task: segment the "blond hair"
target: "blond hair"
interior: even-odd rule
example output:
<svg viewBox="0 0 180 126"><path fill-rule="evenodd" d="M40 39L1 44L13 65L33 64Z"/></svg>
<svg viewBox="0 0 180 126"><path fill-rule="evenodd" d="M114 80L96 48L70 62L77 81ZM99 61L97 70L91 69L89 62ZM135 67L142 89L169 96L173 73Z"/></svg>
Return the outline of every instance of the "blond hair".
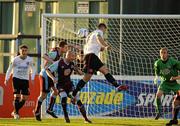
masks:
<svg viewBox="0 0 180 126"><path fill-rule="evenodd" d="M168 48L164 47L160 49L160 53L162 51L167 51L168 53Z"/></svg>

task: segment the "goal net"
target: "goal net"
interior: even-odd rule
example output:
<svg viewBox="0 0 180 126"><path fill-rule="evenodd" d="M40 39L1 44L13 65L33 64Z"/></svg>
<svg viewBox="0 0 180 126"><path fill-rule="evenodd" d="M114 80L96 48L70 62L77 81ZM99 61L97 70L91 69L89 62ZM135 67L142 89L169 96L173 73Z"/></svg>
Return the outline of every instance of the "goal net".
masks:
<svg viewBox="0 0 180 126"><path fill-rule="evenodd" d="M88 116L109 117L154 117L156 113L155 110L155 95L158 85L153 84L154 73L153 66L154 62L159 56L159 50L163 47L168 47L170 56L180 60L180 20L179 16L163 15L100 15L60 14L44 14L42 22L42 34L43 38L42 49L42 54L46 52L51 48L56 45L62 40L66 40L69 44L78 45L84 48L85 43L85 39L79 30L82 29L87 29L89 33L97 29L97 25L104 22L107 26L107 31L104 38L112 47L112 49L107 51L102 52L99 56L117 80L119 84L125 84L129 86L129 90L124 92L115 92L115 88L110 85L105 79L103 75L97 72L84 88L80 91L80 98L85 106ZM163 113L163 118L171 118L171 105L173 98L172 94L169 94L162 97ZM80 115L76 106L70 103L68 99L68 111L69 115L76 116ZM54 109L56 114L59 116L64 115L61 107L60 99L58 96ZM72 75L72 80L75 86L82 76ZM49 102L49 98L47 98L45 108L46 109ZM80 53L76 50L73 50L78 54Z"/></svg>

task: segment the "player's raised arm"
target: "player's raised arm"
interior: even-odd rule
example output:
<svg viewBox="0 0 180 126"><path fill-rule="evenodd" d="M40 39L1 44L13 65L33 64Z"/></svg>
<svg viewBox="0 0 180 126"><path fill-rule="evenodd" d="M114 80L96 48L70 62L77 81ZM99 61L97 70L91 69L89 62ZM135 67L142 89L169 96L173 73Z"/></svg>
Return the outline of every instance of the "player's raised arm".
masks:
<svg viewBox="0 0 180 126"><path fill-rule="evenodd" d="M7 83L11 75L11 74L13 67L13 62L11 62L7 70L5 78L4 84L7 85Z"/></svg>
<svg viewBox="0 0 180 126"><path fill-rule="evenodd" d="M46 60L47 62L54 63L54 60L52 58L51 59L49 55L53 55L54 54L50 52L49 54L45 53L42 58Z"/></svg>
<svg viewBox="0 0 180 126"><path fill-rule="evenodd" d="M105 47L109 45L105 42L105 41L101 36L100 34L97 34L97 38L99 43L103 46Z"/></svg>

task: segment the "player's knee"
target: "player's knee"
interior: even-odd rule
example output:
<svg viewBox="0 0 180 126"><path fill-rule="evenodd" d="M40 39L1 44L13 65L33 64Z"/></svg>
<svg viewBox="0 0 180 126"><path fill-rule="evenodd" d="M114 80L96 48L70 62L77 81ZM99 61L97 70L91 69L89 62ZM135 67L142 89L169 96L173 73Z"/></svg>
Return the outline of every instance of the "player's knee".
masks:
<svg viewBox="0 0 180 126"><path fill-rule="evenodd" d="M83 81L87 82L91 79L92 75L93 74L85 74L83 78Z"/></svg>
<svg viewBox="0 0 180 126"><path fill-rule="evenodd" d="M61 102L62 105L66 105L67 103L67 97L62 97Z"/></svg>
<svg viewBox="0 0 180 126"><path fill-rule="evenodd" d="M14 100L20 100L20 97L14 97Z"/></svg>
<svg viewBox="0 0 180 126"><path fill-rule="evenodd" d="M47 93L42 92L40 95L40 96L42 99L43 100L47 97Z"/></svg>
<svg viewBox="0 0 180 126"><path fill-rule="evenodd" d="M58 90L56 89L54 89L52 94L55 96L59 95L58 94Z"/></svg>
<svg viewBox="0 0 180 126"><path fill-rule="evenodd" d="M46 95L43 95L39 97L42 99L43 101L46 97Z"/></svg>
<svg viewBox="0 0 180 126"><path fill-rule="evenodd" d="M158 91L156 95L156 98L162 98L160 97L164 94L160 91Z"/></svg>
<svg viewBox="0 0 180 126"><path fill-rule="evenodd" d="M23 95L22 98L22 100L26 100L25 101L28 99L28 95Z"/></svg>
<svg viewBox="0 0 180 126"><path fill-rule="evenodd" d="M175 107L180 106L180 96L177 96L173 102L173 106Z"/></svg>
<svg viewBox="0 0 180 126"><path fill-rule="evenodd" d="M21 98L21 95L19 94L14 94L14 98Z"/></svg>
<svg viewBox="0 0 180 126"><path fill-rule="evenodd" d="M77 104L79 108L80 107L83 105L81 101L82 100L77 100Z"/></svg>
<svg viewBox="0 0 180 126"><path fill-rule="evenodd" d="M67 94L64 90L63 92L60 92L61 99L66 98L67 98Z"/></svg>
<svg viewBox="0 0 180 126"><path fill-rule="evenodd" d="M175 100L178 101L180 101L180 95L178 95Z"/></svg>
<svg viewBox="0 0 180 126"><path fill-rule="evenodd" d="M107 67L105 66L103 66L98 70L105 75L109 73L109 71Z"/></svg>

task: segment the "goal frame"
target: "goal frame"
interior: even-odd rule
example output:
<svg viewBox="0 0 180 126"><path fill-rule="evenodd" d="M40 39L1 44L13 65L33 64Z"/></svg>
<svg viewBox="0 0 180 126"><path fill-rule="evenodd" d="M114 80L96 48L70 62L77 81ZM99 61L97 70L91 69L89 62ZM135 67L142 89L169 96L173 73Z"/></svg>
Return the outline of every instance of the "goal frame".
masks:
<svg viewBox="0 0 180 126"><path fill-rule="evenodd" d="M46 22L46 18L79 18L104 18L108 19L108 18L125 19L180 19L180 15L142 15L126 14L128 15L120 14L55 14L45 13L43 14L42 15L42 29L41 34L42 32L41 50L41 55L45 54L47 49L46 46L47 45L46 42L47 38L46 34L47 30L46 28L47 24ZM119 75L115 76L116 79L127 80L127 79L130 80L153 80L154 76L117 76ZM97 79L102 79L102 77L100 74L101 77L97 77L100 75L96 75L98 76L93 76L93 79L99 78ZM42 66L44 63L43 58L41 61ZM75 78L81 78L80 76L76 76L75 74ZM121 38L122 31L120 31L120 36ZM44 118L45 116L45 114L43 113L42 112ZM120 37L120 44L122 40ZM121 48L121 43L120 45L120 50ZM120 62L122 58L120 57ZM121 56L121 52L120 51L120 56ZM43 112L45 111L41 111ZM121 26L121 23L120 24ZM74 75L73 76L74 78Z"/></svg>

